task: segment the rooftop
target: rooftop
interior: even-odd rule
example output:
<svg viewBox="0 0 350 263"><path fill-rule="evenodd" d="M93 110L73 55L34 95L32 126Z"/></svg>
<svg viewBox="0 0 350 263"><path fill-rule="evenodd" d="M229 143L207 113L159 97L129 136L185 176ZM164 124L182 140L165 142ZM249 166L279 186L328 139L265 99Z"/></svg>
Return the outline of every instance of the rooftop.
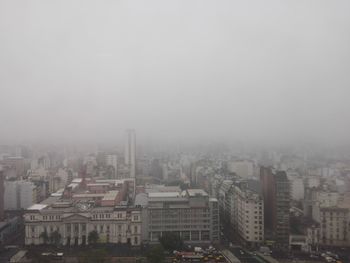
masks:
<svg viewBox="0 0 350 263"><path fill-rule="evenodd" d="M45 204L35 204L26 209L29 210L41 210L47 207L49 205Z"/></svg>
<svg viewBox="0 0 350 263"><path fill-rule="evenodd" d="M150 193L148 194L149 198L159 198L176 197L180 197L180 193L178 192L156 192L154 193Z"/></svg>
<svg viewBox="0 0 350 263"><path fill-rule="evenodd" d="M208 196L208 195L204 190L200 189L188 189L187 192L190 197L201 196Z"/></svg>
<svg viewBox="0 0 350 263"><path fill-rule="evenodd" d="M119 192L120 191L114 190L112 191L110 191L105 194L102 200L105 201L111 200L115 200Z"/></svg>

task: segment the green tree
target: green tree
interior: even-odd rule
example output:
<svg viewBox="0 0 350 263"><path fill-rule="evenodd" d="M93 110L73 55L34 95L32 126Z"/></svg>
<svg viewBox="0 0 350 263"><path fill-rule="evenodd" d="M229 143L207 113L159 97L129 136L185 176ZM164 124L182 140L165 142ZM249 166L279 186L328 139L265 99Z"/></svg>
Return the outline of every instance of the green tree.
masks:
<svg viewBox="0 0 350 263"><path fill-rule="evenodd" d="M50 235L50 240L51 244L57 245L56 246L60 244L61 239L61 235L57 230L53 232Z"/></svg>
<svg viewBox="0 0 350 263"><path fill-rule="evenodd" d="M163 232L162 236L159 239L159 240L161 244L164 248L165 250L170 251L176 250L180 250L183 248L184 244L182 240L179 235L172 232Z"/></svg>
<svg viewBox="0 0 350 263"><path fill-rule="evenodd" d="M94 231L89 232L88 236L88 240L89 244L96 244L98 241L99 240L99 236L96 230L92 230Z"/></svg>
<svg viewBox="0 0 350 263"><path fill-rule="evenodd" d="M162 246L163 245L158 245L153 247L148 251L147 255L147 259L149 263L161 263L163 262L165 257L164 256L164 250Z"/></svg>
<svg viewBox="0 0 350 263"><path fill-rule="evenodd" d="M39 238L41 238L42 239L44 244L46 245L48 243L49 237L46 231L44 231L40 234Z"/></svg>

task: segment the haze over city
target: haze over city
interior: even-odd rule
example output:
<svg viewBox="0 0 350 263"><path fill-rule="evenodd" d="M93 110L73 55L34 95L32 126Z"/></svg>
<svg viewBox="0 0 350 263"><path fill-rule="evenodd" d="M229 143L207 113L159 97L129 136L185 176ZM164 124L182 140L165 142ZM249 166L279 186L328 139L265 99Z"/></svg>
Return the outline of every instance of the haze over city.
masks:
<svg viewBox="0 0 350 263"><path fill-rule="evenodd" d="M35 1L25 2L0 0L0 97L1 143L44 142L105 142L122 140L125 129L136 128L140 141L225 141L349 143L350 113L349 95L350 73L350 28L350 1L117 1Z"/></svg>
<svg viewBox="0 0 350 263"><path fill-rule="evenodd" d="M245 263L350 263L350 0L289 0L243 1L179 0L175 1L155 0L82 0L66 1L28 0L24 1L0 0L0 263Z"/></svg>

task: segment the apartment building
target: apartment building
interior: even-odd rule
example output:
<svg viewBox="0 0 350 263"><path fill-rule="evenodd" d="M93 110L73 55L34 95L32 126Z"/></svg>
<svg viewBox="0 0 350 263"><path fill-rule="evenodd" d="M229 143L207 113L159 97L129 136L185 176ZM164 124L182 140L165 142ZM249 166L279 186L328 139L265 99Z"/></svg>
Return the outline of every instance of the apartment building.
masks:
<svg viewBox="0 0 350 263"><path fill-rule="evenodd" d="M245 246L250 247L259 247L264 240L264 206L262 196L255 190L250 186L248 182L240 182L234 185L234 205L233 221L236 227L239 239Z"/></svg>

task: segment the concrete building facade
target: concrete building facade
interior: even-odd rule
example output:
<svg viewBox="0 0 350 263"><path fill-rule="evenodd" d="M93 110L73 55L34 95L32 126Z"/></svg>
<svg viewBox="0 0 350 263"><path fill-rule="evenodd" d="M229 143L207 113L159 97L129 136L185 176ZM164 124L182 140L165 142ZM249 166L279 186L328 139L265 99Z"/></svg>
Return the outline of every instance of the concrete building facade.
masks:
<svg viewBox="0 0 350 263"><path fill-rule="evenodd" d="M79 245L87 245L89 242L89 235L92 231L96 231L98 235L98 243L105 243L128 244L138 247L141 243L141 213L140 209L132 207L89 207L88 203L76 203L75 205L65 202L61 202L50 205L38 204L34 205L27 210L24 216L25 226L25 245L38 245L46 243L43 232L50 238L54 232L59 232L59 243L66 246Z"/></svg>
<svg viewBox="0 0 350 263"><path fill-rule="evenodd" d="M148 193L148 204L143 213L143 240L147 243L155 243L159 242L159 238L166 232L171 232L180 236L185 243L202 244L207 243L207 244L219 242L219 211L217 199L211 198L205 191L198 189L189 189L181 193L175 192Z"/></svg>

